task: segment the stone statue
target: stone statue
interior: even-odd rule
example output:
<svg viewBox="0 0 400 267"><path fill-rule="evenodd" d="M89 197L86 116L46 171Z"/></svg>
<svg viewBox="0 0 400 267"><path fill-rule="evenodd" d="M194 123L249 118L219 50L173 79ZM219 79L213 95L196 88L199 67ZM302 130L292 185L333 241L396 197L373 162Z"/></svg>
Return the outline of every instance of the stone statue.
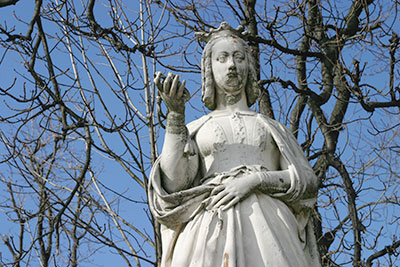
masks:
<svg viewBox="0 0 400 267"><path fill-rule="evenodd" d="M185 126L185 104L188 94L185 88L185 81L180 82L178 76L170 73L165 78L159 72L154 81L168 109L166 132L162 153L153 167L149 184L149 200L152 213L161 224L162 254L162 267L258 267L266 266L277 267L301 267L320 266L314 233L309 217L316 200L317 188L317 178L292 134L280 123L255 112L249 108L257 100L258 90L255 66L249 47L241 38L241 28L235 29L223 22L219 28L201 36L208 41L202 56L202 100L211 113Z"/></svg>

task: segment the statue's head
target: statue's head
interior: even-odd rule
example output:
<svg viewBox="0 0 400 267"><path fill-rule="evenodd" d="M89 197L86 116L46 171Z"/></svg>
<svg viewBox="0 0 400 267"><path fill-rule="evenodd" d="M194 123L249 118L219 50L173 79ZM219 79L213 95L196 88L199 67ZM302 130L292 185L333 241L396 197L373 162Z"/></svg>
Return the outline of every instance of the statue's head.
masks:
<svg viewBox="0 0 400 267"><path fill-rule="evenodd" d="M243 28L234 29L225 22L222 22L220 28L211 30L209 33L198 33L197 35L203 40L207 42L202 55L201 69L202 73L202 100L204 104L208 109L213 110L216 108L216 78L218 82L219 73L214 73L216 68L212 66L214 48L227 47L227 51L234 47L238 49L235 50L241 51L240 55L240 63L237 70L240 79L238 81L232 82L232 87L237 86L239 90L243 86L246 93L247 103L249 107L253 105L258 97L259 91L257 80L255 61L250 51L249 45L240 37ZM225 82L229 88L229 82L228 80ZM245 75L248 77L241 77L241 75ZM233 44L230 47L229 44Z"/></svg>

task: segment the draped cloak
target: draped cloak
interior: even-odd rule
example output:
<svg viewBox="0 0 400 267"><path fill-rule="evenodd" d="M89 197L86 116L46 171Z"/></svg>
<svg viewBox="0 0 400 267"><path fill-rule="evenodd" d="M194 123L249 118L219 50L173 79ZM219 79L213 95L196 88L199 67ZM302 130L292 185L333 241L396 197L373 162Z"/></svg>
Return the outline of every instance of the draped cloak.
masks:
<svg viewBox="0 0 400 267"><path fill-rule="evenodd" d="M160 166L160 156L151 170L148 192L150 208L153 215L161 224L162 256L161 267L295 267L307 267L320 266L319 256L310 216L316 201L317 187L317 179L297 141L287 128L278 122L262 115L256 114L269 130L281 154L288 163L288 168L290 172L291 184L288 192L269 195L256 191L228 210L206 210L206 204L211 192L216 185L223 183L233 177L239 172L254 172L259 171L257 167L247 166L239 166L234 170L206 180L202 177L197 177L191 188L169 194L161 185L162 173ZM188 143L194 144L196 133L212 116L206 115L188 125L189 137Z"/></svg>

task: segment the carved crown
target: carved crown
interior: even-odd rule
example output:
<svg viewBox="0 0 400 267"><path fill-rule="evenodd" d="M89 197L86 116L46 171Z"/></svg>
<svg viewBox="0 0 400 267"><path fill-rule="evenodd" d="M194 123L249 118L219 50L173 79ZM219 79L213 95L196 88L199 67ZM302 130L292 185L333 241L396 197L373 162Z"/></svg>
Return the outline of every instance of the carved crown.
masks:
<svg viewBox="0 0 400 267"><path fill-rule="evenodd" d="M225 21L220 24L219 28L210 29L210 31L208 32L196 32L195 35L202 41L207 42L212 39L217 37L228 36L236 36L240 38L245 39L246 33L247 33L242 25L239 25L236 29L232 27L226 22Z"/></svg>

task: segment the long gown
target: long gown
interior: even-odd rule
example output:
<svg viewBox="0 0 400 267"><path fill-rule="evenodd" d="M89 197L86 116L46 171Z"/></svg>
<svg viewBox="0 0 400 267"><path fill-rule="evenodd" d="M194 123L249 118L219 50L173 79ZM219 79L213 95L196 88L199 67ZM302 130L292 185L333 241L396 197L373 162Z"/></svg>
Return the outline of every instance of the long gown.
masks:
<svg viewBox="0 0 400 267"><path fill-rule="evenodd" d="M278 267L301 267L320 266L315 238L309 219L316 197L317 179L295 139L283 125L259 114L242 112L229 115L219 116L208 115L188 125L190 136L188 143L196 146L200 164L196 179L190 188L170 194L162 186L161 180L163 174L158 161L154 165L150 176L149 195L150 208L156 219L161 223L162 245L162 258L161 267ZM277 147L289 166L291 185L288 192L270 195L257 190L239 203L225 211L218 209L207 209L210 193L215 186L228 182L232 179L240 179L249 173L273 170L274 161L271 157L273 147Z"/></svg>

